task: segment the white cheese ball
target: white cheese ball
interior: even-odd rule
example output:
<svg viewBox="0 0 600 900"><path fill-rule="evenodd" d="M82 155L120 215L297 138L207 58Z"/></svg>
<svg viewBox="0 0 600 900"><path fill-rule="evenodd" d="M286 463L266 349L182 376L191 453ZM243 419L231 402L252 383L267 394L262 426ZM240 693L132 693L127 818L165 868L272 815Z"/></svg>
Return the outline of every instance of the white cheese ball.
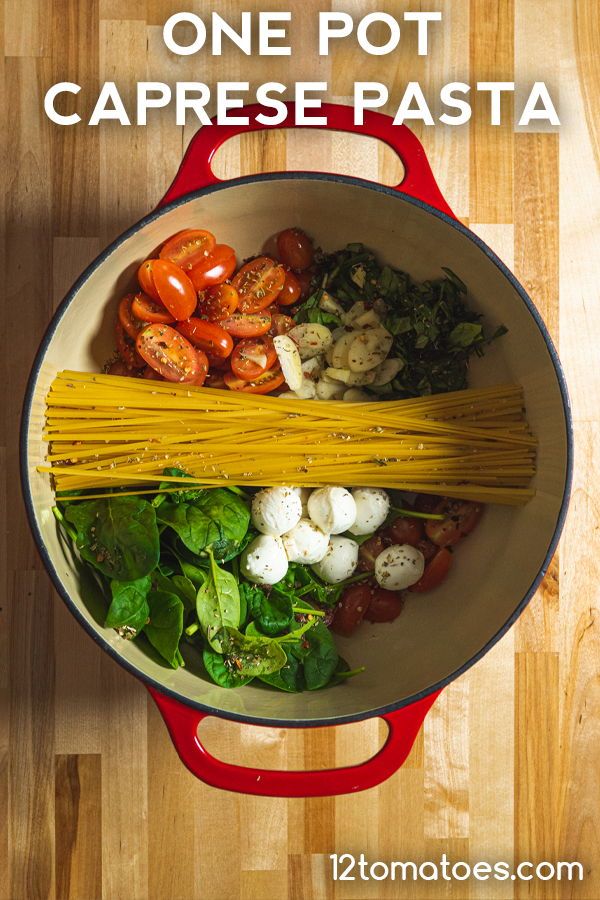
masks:
<svg viewBox="0 0 600 900"><path fill-rule="evenodd" d="M352 534L359 535L373 534L385 521L390 509L390 500L386 491L378 488L355 488L352 493L356 506L356 516L354 524L348 529Z"/></svg>
<svg viewBox="0 0 600 900"><path fill-rule="evenodd" d="M255 494L252 503L251 518L256 529L263 534L280 536L295 526L301 517L302 513L302 501L295 488L279 486L265 489Z"/></svg>
<svg viewBox="0 0 600 900"><path fill-rule="evenodd" d="M351 493L343 487L334 486L321 488L312 492L308 500L308 512L311 519L323 532L331 534L339 534L347 530L353 525L356 518L356 506L355 501Z"/></svg>
<svg viewBox="0 0 600 900"><path fill-rule="evenodd" d="M284 577L288 569L288 559L281 538L271 535L260 535L251 542L243 552L240 559L240 567L242 572L247 579L257 584L270 585L277 583Z"/></svg>
<svg viewBox="0 0 600 900"><path fill-rule="evenodd" d="M393 591L404 590L417 582L422 577L425 566L425 560L423 554L416 548L408 544L393 545L385 549L376 557L374 571L376 580L382 588Z"/></svg>
<svg viewBox="0 0 600 900"><path fill-rule="evenodd" d="M289 561L307 564L316 563L323 559L327 551L329 542L329 535L325 533L307 518L302 518L290 531L283 535L282 539L286 552Z"/></svg>
<svg viewBox="0 0 600 900"><path fill-rule="evenodd" d="M291 489L297 493L301 500L302 508L302 517L307 519L308 515L308 509L307 504L311 493L311 489L306 487L295 487Z"/></svg>
<svg viewBox="0 0 600 900"><path fill-rule="evenodd" d="M351 576L354 572L358 562L358 544L349 538L333 535L330 539L326 553L322 560L312 566L315 573L325 582L331 584L336 584Z"/></svg>

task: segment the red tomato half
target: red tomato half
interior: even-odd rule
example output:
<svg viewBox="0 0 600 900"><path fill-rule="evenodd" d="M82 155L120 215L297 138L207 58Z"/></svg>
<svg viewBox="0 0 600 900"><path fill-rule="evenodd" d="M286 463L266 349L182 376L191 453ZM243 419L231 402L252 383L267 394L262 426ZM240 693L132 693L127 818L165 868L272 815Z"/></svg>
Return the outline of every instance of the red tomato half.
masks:
<svg viewBox="0 0 600 900"><path fill-rule="evenodd" d="M291 317L280 313L274 312L271 316L271 326L268 332L273 336L284 335L288 333L296 324Z"/></svg>
<svg viewBox="0 0 600 900"><path fill-rule="evenodd" d="M283 263L291 268L300 271L307 269L312 263L314 255L314 248L311 239L307 236L305 232L297 228L283 230L277 237L277 244L278 254Z"/></svg>
<svg viewBox="0 0 600 900"><path fill-rule="evenodd" d="M301 295L302 291L302 287L296 275L290 271L286 271L283 288L277 298L278 305L283 306L291 305L297 302Z"/></svg>
<svg viewBox="0 0 600 900"><path fill-rule="evenodd" d="M233 373L225 373L223 380L229 389L244 392L260 394L267 394L279 387L284 383L284 376L279 368L274 368L266 371L253 381L249 382L236 377Z"/></svg>
<svg viewBox="0 0 600 900"><path fill-rule="evenodd" d="M430 591L437 587L444 581L447 576L452 564L452 553L446 548L440 548L436 554L428 563L420 580L408 588L409 591L420 593Z"/></svg>
<svg viewBox="0 0 600 900"><path fill-rule="evenodd" d="M203 261L213 250L216 243L214 235L210 232L205 230L198 230L188 229L180 232L171 237L162 247L159 254L160 258L167 259L187 271L197 264Z"/></svg>
<svg viewBox="0 0 600 900"><path fill-rule="evenodd" d="M309 269L296 273L296 276L301 288L301 299L304 299L308 297L310 293L314 273L312 269Z"/></svg>
<svg viewBox="0 0 600 900"><path fill-rule="evenodd" d="M270 313L266 311L252 314L240 313L236 313L220 321L220 324L227 332L235 337L256 337L267 333L271 327L272 322L272 318Z"/></svg>
<svg viewBox="0 0 600 900"><path fill-rule="evenodd" d="M390 622L396 619L401 612L403 607L403 599L400 593L379 588L374 588L369 606L364 616L370 621L377 623Z"/></svg>
<svg viewBox="0 0 600 900"><path fill-rule="evenodd" d="M236 345L231 357L231 368L234 374L245 381L253 381L277 362L277 355L271 338L267 336L254 338L244 339Z"/></svg>
<svg viewBox="0 0 600 900"><path fill-rule="evenodd" d="M424 528L423 521L419 519L405 516L400 516L382 532L382 536L393 544L409 544L415 548L424 535Z"/></svg>
<svg viewBox="0 0 600 900"><path fill-rule="evenodd" d="M240 312L251 313L257 312L269 306L278 296L284 286L285 278L285 268L268 257L258 257L242 266L231 282L238 292Z"/></svg>
<svg viewBox="0 0 600 900"><path fill-rule="evenodd" d="M133 374L131 369L127 367L123 360L119 358L110 364L105 374L119 376L130 376Z"/></svg>
<svg viewBox="0 0 600 900"><path fill-rule="evenodd" d="M370 604L373 590L369 584L359 583L350 586L344 591L340 600L336 607L331 626L332 630L341 636L349 637L362 621Z"/></svg>
<svg viewBox="0 0 600 900"><path fill-rule="evenodd" d="M116 346L119 356L128 369L139 369L144 367L145 363L136 350L136 344L126 333L120 321L117 321L115 327Z"/></svg>
<svg viewBox="0 0 600 900"><path fill-rule="evenodd" d="M153 299L160 301L176 320L186 319L194 312L197 301L196 292L192 283L188 277L179 266L167 259L149 259L142 264L138 272L138 279L143 290Z"/></svg>
<svg viewBox="0 0 600 900"><path fill-rule="evenodd" d="M201 369L201 362L193 346L177 331L169 325L157 324L152 324L145 327L138 336L136 344L139 354L150 367L154 369L168 381L183 383L194 383L200 375Z"/></svg>
<svg viewBox="0 0 600 900"><path fill-rule="evenodd" d="M389 545L380 535L374 535L359 546L359 560L358 569L365 572L370 571L374 571L375 560L380 553Z"/></svg>
<svg viewBox="0 0 600 900"><path fill-rule="evenodd" d="M128 294L119 302L118 317L120 323L129 337L135 340L139 332L144 326L146 322L138 316L133 307L133 301L134 295Z"/></svg>
<svg viewBox="0 0 600 900"><path fill-rule="evenodd" d="M143 292L139 292L132 298L131 308L134 315L145 323L151 323L168 324L176 320L166 308L163 304L154 300L149 296Z"/></svg>
<svg viewBox="0 0 600 900"><path fill-rule="evenodd" d="M483 504L466 501L447 499L442 499L435 508L435 513L447 517L442 520L427 520L425 527L426 535L432 542L441 547L453 546L459 542L461 538L471 533L479 522L483 512Z"/></svg>
<svg viewBox="0 0 600 900"><path fill-rule="evenodd" d="M147 365L141 373L143 378L147 380L151 380L164 381L164 378L156 371L152 367Z"/></svg>
<svg viewBox="0 0 600 900"><path fill-rule="evenodd" d="M209 287L221 284L229 279L235 270L236 264L235 251L229 245L217 244L209 255L201 262L195 265L188 273L196 291L202 291Z"/></svg>
<svg viewBox="0 0 600 900"><path fill-rule="evenodd" d="M216 323L193 317L178 323L178 331L196 347L208 354L221 358L229 357L233 348L233 341L229 333Z"/></svg>
<svg viewBox="0 0 600 900"><path fill-rule="evenodd" d="M232 285L223 283L209 288L199 296L198 306L196 311L198 315L206 318L210 321L218 322L232 315L237 309L239 302L239 298L236 290Z"/></svg>

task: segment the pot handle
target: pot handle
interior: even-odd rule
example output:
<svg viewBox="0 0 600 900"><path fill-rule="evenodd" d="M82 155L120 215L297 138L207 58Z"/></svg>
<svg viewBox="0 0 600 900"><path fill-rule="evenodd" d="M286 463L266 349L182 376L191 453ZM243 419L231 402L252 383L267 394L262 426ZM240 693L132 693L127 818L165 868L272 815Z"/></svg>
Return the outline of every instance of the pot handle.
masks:
<svg viewBox="0 0 600 900"><path fill-rule="evenodd" d="M271 111L256 103L240 109L240 114L248 117L249 125L218 125L213 121L212 125L200 127L192 139L173 182L158 207L207 186L221 183L212 170L211 163L218 148L230 138L248 132L276 128L309 127L362 134L379 139L387 144L397 153L403 164L405 172L403 180L395 189L430 205L454 218L452 211L446 202L435 180L422 145L414 133L405 125L394 125L392 117L372 111L364 111L364 125L360 126L354 124L352 107L329 103L322 104L322 112L327 120L327 126L311 125L295 125L295 103L286 102L287 114L285 120L277 125L266 125L256 121L258 114L268 115Z"/></svg>
<svg viewBox="0 0 600 900"><path fill-rule="evenodd" d="M197 732L200 722L209 715L181 703L149 687L149 692L160 710L181 760L198 779L214 787L245 794L282 797L305 797L328 796L357 792L374 787L389 778L406 760L425 717L440 691L433 692L415 703L382 716L389 729L385 744L374 757L358 765L325 770L301 771L267 770L228 764L211 755L202 744Z"/></svg>

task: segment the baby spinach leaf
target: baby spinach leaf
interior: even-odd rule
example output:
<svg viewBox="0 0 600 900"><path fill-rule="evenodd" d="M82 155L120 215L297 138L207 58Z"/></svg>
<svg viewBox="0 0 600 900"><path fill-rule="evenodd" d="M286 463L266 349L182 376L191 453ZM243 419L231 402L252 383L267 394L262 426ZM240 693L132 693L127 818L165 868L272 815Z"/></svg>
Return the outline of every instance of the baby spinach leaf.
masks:
<svg viewBox="0 0 600 900"><path fill-rule="evenodd" d="M235 628L227 626L217 636L225 657L234 668L242 675L252 677L271 674L279 670L286 664L287 658L286 653L276 640L266 637L255 637L242 634Z"/></svg>
<svg viewBox="0 0 600 900"><path fill-rule="evenodd" d="M154 577L154 589L174 594L178 596L183 603L186 611L194 609L196 601L196 597L197 591L190 579L183 575L174 575L167 577L157 572Z"/></svg>
<svg viewBox="0 0 600 900"><path fill-rule="evenodd" d="M234 664L227 658L217 653L211 649L205 649L202 654L204 667L209 675L216 684L222 687L231 689L243 686L252 681L252 676L242 676L237 670Z"/></svg>
<svg viewBox="0 0 600 900"><path fill-rule="evenodd" d="M123 636L133 638L144 628L148 620L150 611L147 599L151 586L151 577L147 575L142 578L127 582L111 580L110 584L112 599L106 618L105 625L110 628L123 629Z"/></svg>
<svg viewBox="0 0 600 900"><path fill-rule="evenodd" d="M216 558L223 559L235 554L247 532L250 519L250 513L244 500L237 495L225 489L219 488L205 491L192 503L175 503L168 501L161 504L157 511L158 520L173 529L187 548L195 554L199 554L209 546L213 546Z"/></svg>
<svg viewBox="0 0 600 900"><path fill-rule="evenodd" d="M206 492L206 488L201 486L188 490L176 490L167 493L164 496L176 504L193 501L199 498ZM170 467L163 470L164 477L192 478L189 474L178 468ZM181 483L166 481L160 483L159 488L162 491L166 491L169 487L180 488L182 487ZM155 505L161 505L163 494L158 494L156 500Z"/></svg>
<svg viewBox="0 0 600 900"><path fill-rule="evenodd" d="M465 322L461 322L451 331L448 339L450 344L455 347L464 348L469 347L477 341L480 341L482 337L482 327L479 323Z"/></svg>
<svg viewBox="0 0 600 900"><path fill-rule="evenodd" d="M290 593L274 585L268 593L257 586L243 585L244 595L247 601L251 615L264 635L274 636L283 632L293 622L293 606Z"/></svg>
<svg viewBox="0 0 600 900"><path fill-rule="evenodd" d="M277 672L266 675L264 674L259 676L260 680L280 690L292 693L302 692L304 688L303 668L301 663L292 653L286 652L287 661L283 667Z"/></svg>
<svg viewBox="0 0 600 900"><path fill-rule="evenodd" d="M159 560L159 537L155 511L151 504L142 498L133 496L125 496L79 502L68 506L65 511L65 517L77 530L77 546L82 557L109 578L121 581L131 581L141 578L153 571Z"/></svg>
<svg viewBox="0 0 600 900"><path fill-rule="evenodd" d="M232 573L220 568L217 564L209 548L210 562L209 576L198 591L196 599L196 610L204 634L211 645L218 652L222 652L221 637L225 626L239 627L240 621L240 600L238 584Z"/></svg>
<svg viewBox="0 0 600 900"><path fill-rule="evenodd" d="M326 685L332 677L338 664L339 658L332 635L326 626L318 621L303 637L301 641L291 646L291 653L303 663L305 683L308 690L316 690Z"/></svg>
<svg viewBox="0 0 600 900"><path fill-rule="evenodd" d="M181 658L178 649L183 630L184 608L182 601L173 593L158 590L149 592L148 599L150 610L150 621L146 626L144 631L150 642L162 657L174 668L179 668Z"/></svg>

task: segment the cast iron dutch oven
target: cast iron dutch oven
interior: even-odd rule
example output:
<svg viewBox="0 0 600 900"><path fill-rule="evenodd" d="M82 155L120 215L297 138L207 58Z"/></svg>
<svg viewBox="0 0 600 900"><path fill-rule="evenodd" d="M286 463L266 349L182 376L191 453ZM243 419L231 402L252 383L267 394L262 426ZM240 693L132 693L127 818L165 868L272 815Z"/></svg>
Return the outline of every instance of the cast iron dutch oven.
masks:
<svg viewBox="0 0 600 900"><path fill-rule="evenodd" d="M364 127L355 128L350 108L328 105L325 111L331 129L367 134L383 140L397 152L405 167L404 181L394 189L354 177L297 172L258 175L220 182L210 168L216 149L234 134L264 128L254 121L261 108L249 107L250 128L211 125L201 129L192 141L177 176L159 208L121 235L85 270L64 299L49 326L34 363L27 390L22 423L22 477L25 500L34 537L55 587L80 624L117 662L145 682L162 713L181 759L197 777L216 787L256 794L290 796L330 795L367 789L389 777L406 759L424 717L442 688L481 658L517 620L547 570L565 518L571 475L571 422L565 382L555 348L535 306L510 271L478 237L456 220L438 189L420 143L410 130L377 113L367 114ZM237 251L239 260L257 253L266 239L291 225L306 229L326 251L360 240L377 251L381 258L421 279L439 276L443 265L452 268L469 287L472 305L484 314L491 328L503 322L510 330L472 368L471 385L519 382L524 386L528 418L540 442L535 499L521 509L489 507L477 533L460 548L460 563L443 586L427 597L411 596L401 616L391 625L363 625L359 636L340 644L344 656L367 671L347 685L292 696L251 685L229 692L183 668L175 671L158 664L139 643L126 641L102 625L102 616L87 596L77 563L61 539L51 512L53 499L48 477L35 472L45 453L42 437L45 394L58 369L98 371L112 350L112 326L117 302L134 280L137 266L171 235L187 227L207 227ZM229 765L209 755L196 734L200 720L209 715L260 725L294 727L338 725L375 716L384 717L389 729L387 741L375 758L355 767L303 772L262 770ZM294 125L292 105L283 127Z"/></svg>

